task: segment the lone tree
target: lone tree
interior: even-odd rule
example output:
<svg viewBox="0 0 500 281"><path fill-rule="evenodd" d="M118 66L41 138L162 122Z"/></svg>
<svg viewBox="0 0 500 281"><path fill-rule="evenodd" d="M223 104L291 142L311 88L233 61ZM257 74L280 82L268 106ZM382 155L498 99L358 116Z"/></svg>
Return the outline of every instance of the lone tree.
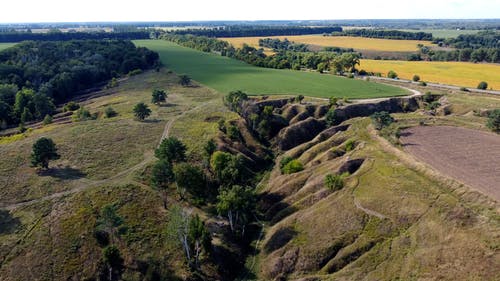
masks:
<svg viewBox="0 0 500 281"><path fill-rule="evenodd" d="M54 142L49 138L42 137L36 141L33 145L33 150L31 156L31 163L34 167L39 166L43 168L48 169L48 165L50 160L55 160L60 158L60 156L57 152L57 149Z"/></svg>
<svg viewBox="0 0 500 281"><path fill-rule="evenodd" d="M494 109L488 116L488 120L486 124L488 128L497 133L500 133L500 109Z"/></svg>
<svg viewBox="0 0 500 281"><path fill-rule="evenodd" d="M415 83L416 82L420 81L420 76L415 74L412 79Z"/></svg>
<svg viewBox="0 0 500 281"><path fill-rule="evenodd" d="M398 75L395 71L391 70L390 70L387 75L388 78L395 79L399 76Z"/></svg>
<svg viewBox="0 0 500 281"><path fill-rule="evenodd" d="M394 120L393 118L388 112L384 111L379 111L381 112L376 112L370 116L374 125L377 130L381 130L383 128L389 126L392 122L393 124Z"/></svg>
<svg viewBox="0 0 500 281"><path fill-rule="evenodd" d="M488 83L484 81L482 81L478 84L477 89L486 90L488 87Z"/></svg>
<svg viewBox="0 0 500 281"><path fill-rule="evenodd" d="M152 103L157 104L157 105L161 103L166 101L167 94L164 90L158 89L154 89L152 93Z"/></svg>
<svg viewBox="0 0 500 281"><path fill-rule="evenodd" d="M134 106L133 110L135 117L142 121L143 120L149 116L150 116L151 112L151 111L147 105L145 103L141 102Z"/></svg>
<svg viewBox="0 0 500 281"><path fill-rule="evenodd" d="M176 162L181 162L186 160L186 147L180 140L175 137L168 137L162 141L160 145L155 151L155 156L160 159L166 159L169 163Z"/></svg>

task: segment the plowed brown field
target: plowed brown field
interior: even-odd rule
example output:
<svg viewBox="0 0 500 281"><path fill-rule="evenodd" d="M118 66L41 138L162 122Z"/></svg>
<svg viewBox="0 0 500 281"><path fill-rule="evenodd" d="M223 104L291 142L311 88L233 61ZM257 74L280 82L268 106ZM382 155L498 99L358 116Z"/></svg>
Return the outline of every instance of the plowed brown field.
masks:
<svg viewBox="0 0 500 281"><path fill-rule="evenodd" d="M400 140L403 144L405 150L443 174L450 176L474 188L500 202L500 136L495 134L481 131L457 127L441 126L418 126L407 129L403 132Z"/></svg>

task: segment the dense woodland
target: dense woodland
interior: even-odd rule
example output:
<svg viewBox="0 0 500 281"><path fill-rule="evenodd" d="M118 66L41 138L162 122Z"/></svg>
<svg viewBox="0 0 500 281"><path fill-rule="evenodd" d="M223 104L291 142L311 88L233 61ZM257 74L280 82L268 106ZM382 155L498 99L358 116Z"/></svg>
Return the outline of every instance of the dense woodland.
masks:
<svg viewBox="0 0 500 281"><path fill-rule="evenodd" d="M337 32L341 32L343 29L339 26L324 27L290 26L252 26L230 25L216 28L184 29L174 31L173 33L180 35L190 34L199 36L216 37L235 37L266 36L293 35L318 34Z"/></svg>
<svg viewBox="0 0 500 281"><path fill-rule="evenodd" d="M102 39L111 40L123 40L146 39L150 38L150 31L134 31L112 32L61 32L56 30L51 32L43 33L22 32L14 31L8 31L0 32L0 42L18 42L30 40L39 41L57 41L80 40L98 40Z"/></svg>
<svg viewBox="0 0 500 281"><path fill-rule="evenodd" d="M3 127L14 124L35 120L39 120L54 112L55 104L61 103L77 95L79 90L89 88L95 84L130 72L139 69L147 69L159 65L159 57L157 53L144 48L136 48L132 42L120 40L99 40L101 41L88 40L84 41L54 41L50 42L36 41L27 41L0 52L0 120Z"/></svg>
<svg viewBox="0 0 500 281"><path fill-rule="evenodd" d="M276 51L288 51L303 52L307 52L308 50L308 44L296 43L289 41L286 37L283 41L279 39L267 38L262 38L264 39L259 39L259 46L261 47L265 47L270 48Z"/></svg>
<svg viewBox="0 0 500 281"><path fill-rule="evenodd" d="M409 40L430 40L434 39L432 33L418 32L409 32L397 30L388 30L366 29L351 29L340 32L333 32L331 36L352 36L356 37L379 38L388 39Z"/></svg>

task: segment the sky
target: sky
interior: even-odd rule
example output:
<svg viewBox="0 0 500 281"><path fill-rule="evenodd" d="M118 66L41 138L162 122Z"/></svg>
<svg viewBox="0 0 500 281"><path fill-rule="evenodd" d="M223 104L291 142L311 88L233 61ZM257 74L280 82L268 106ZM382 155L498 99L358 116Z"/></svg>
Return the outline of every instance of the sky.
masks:
<svg viewBox="0 0 500 281"><path fill-rule="evenodd" d="M292 0L285 1L279 0L256 0L248 1L224 0L87 0L3 0L0 6L0 23L42 22L84 22L107 21L188 21L215 20L307 20L342 19L457 19L500 18L500 0L378 0L310 0L306 1Z"/></svg>

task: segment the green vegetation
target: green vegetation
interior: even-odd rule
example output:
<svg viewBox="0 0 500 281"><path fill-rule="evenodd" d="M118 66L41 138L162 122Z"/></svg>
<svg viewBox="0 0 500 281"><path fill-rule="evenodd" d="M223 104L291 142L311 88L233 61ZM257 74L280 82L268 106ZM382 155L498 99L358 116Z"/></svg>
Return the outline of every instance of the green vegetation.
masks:
<svg viewBox="0 0 500 281"><path fill-rule="evenodd" d="M106 108L104 112L106 118L111 118L116 116L119 114L110 106L106 107Z"/></svg>
<svg viewBox="0 0 500 281"><path fill-rule="evenodd" d="M5 49L9 48L17 44L15 43L0 43L0 52L4 50Z"/></svg>
<svg viewBox="0 0 500 281"><path fill-rule="evenodd" d="M239 185L235 185L230 188L222 190L217 198L219 199L216 207L219 214L227 216L230 226L232 232L239 231L240 235L244 237L246 224L252 219L251 215L255 208L256 200L254 191L250 188L245 188Z"/></svg>
<svg viewBox="0 0 500 281"><path fill-rule="evenodd" d="M342 189L344 186L344 181L345 177L349 176L349 173L344 173L342 174L327 174L325 177L324 182L326 187L332 191L336 191Z"/></svg>
<svg viewBox="0 0 500 281"><path fill-rule="evenodd" d="M186 160L186 147L178 138L174 137L167 137L169 138L163 139L159 147L155 151L155 156L159 159L163 159L171 163L177 162L181 162Z"/></svg>
<svg viewBox="0 0 500 281"><path fill-rule="evenodd" d="M486 90L488 87L488 83L484 81L482 81L478 84L477 88L482 90Z"/></svg>
<svg viewBox="0 0 500 281"><path fill-rule="evenodd" d="M494 110L488 114L488 119L486 125L488 128L495 132L500 133L500 109L496 109Z"/></svg>
<svg viewBox="0 0 500 281"><path fill-rule="evenodd" d="M392 70L390 70L387 75L388 78L395 79L398 77L398 74Z"/></svg>
<svg viewBox="0 0 500 281"><path fill-rule="evenodd" d="M33 145L33 149L31 156L31 164L36 167L36 166L40 166L43 168L48 169L48 165L50 160L56 160L60 158L60 156L57 152L57 149L52 139L43 137L36 141Z"/></svg>
<svg viewBox="0 0 500 281"><path fill-rule="evenodd" d="M137 119L142 121L146 118L150 116L152 111L149 108L145 103L141 102L135 105L133 109L134 114Z"/></svg>
<svg viewBox="0 0 500 281"><path fill-rule="evenodd" d="M377 112L371 115L370 117L372 120L373 124L377 130L380 130L388 126L394 122L394 119L388 112L384 111L380 111L382 112Z"/></svg>
<svg viewBox="0 0 500 281"><path fill-rule="evenodd" d="M158 105L162 102L165 102L167 97L167 93L163 90L159 89L154 89L152 93L152 98L151 102Z"/></svg>
<svg viewBox="0 0 500 281"><path fill-rule="evenodd" d="M420 81L420 76L415 74L412 78L412 81L416 82Z"/></svg>
<svg viewBox="0 0 500 281"><path fill-rule="evenodd" d="M292 174L303 170L304 169L303 165L298 159L294 159L289 157L285 157L281 160L280 164L280 168L282 173L285 174Z"/></svg>
<svg viewBox="0 0 500 281"><path fill-rule="evenodd" d="M315 96L319 97L342 96L349 94L349 98L361 98L406 95L405 91L401 89L370 82L342 78L329 75L320 75L316 73L310 73L295 71L270 69L255 67L236 60L221 56L202 52L180 46L174 43L161 40L139 40L134 42L139 46L145 46L158 52L163 63L178 73L187 73L195 80L223 93L240 90L252 95L281 94Z"/></svg>

